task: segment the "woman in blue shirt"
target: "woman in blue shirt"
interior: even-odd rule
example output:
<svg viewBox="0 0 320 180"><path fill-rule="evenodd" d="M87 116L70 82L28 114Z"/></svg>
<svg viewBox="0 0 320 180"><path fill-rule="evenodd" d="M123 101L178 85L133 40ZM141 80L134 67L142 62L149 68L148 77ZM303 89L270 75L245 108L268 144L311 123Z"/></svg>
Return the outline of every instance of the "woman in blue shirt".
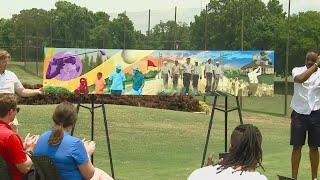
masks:
<svg viewBox="0 0 320 180"><path fill-rule="evenodd" d="M71 136L70 133L77 119L77 114L73 104L67 102L63 102L57 106L54 112L52 117L55 124L54 129L46 132L41 135L36 146L34 153L35 156L47 156L51 158L55 165L56 165L63 180L75 180L90 179L101 180L112 179L111 177L101 170L93 166L90 160L90 158L95 149L95 142L83 141L78 138Z"/></svg>

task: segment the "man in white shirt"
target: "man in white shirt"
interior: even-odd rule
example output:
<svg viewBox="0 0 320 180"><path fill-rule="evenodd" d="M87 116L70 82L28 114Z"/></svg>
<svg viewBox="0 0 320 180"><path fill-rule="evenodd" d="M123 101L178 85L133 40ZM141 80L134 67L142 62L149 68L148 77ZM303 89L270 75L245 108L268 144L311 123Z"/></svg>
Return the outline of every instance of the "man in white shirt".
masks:
<svg viewBox="0 0 320 180"><path fill-rule="evenodd" d="M202 79L201 72L201 67L199 66L197 61L196 61L194 66L192 68L192 80L193 90L195 95L199 95L198 86L199 78Z"/></svg>
<svg viewBox="0 0 320 180"><path fill-rule="evenodd" d="M190 84L191 74L192 66L190 62L190 58L187 58L185 63L182 65L183 75L183 84L184 88L182 94L183 95L188 95L189 91Z"/></svg>
<svg viewBox="0 0 320 180"><path fill-rule="evenodd" d="M3 50L0 50L0 85L1 83L0 89L0 93L15 93L22 97L28 97L37 95L42 93L41 89L34 89L36 90L29 89L25 89L22 84L14 73L8 70L6 70L10 59L10 55L7 51Z"/></svg>
<svg viewBox="0 0 320 180"><path fill-rule="evenodd" d="M204 76L205 80L206 78L206 83L205 92L210 92L211 90L212 85L213 73L213 67L212 60L210 59L209 58L206 64L205 63Z"/></svg>
<svg viewBox="0 0 320 180"><path fill-rule="evenodd" d="M164 66L162 67L161 76L162 80L163 78L164 89L168 89L168 80L170 72L170 69L168 65L167 66L167 61L164 61Z"/></svg>
<svg viewBox="0 0 320 180"><path fill-rule="evenodd" d="M172 72L171 76L173 83L173 87L175 93L177 90L178 82L180 74L181 76L180 66L177 60L175 60L175 64L172 66L172 71L170 72Z"/></svg>
<svg viewBox="0 0 320 180"><path fill-rule="evenodd" d="M315 52L308 52L306 58L305 66L299 67L295 67L292 71L292 75L294 79L294 94L291 103L291 107L293 110L291 116L291 132L290 145L293 145L292 155L291 159L292 165L292 178L297 179L298 174L298 170L301 157L301 150L303 145L305 144L306 134L308 131L308 140L310 160L311 166L312 176L312 180L317 179L317 175L319 160L319 155L318 148L320 145L320 100L320 70L317 68L320 64L320 59Z"/></svg>
<svg viewBox="0 0 320 180"><path fill-rule="evenodd" d="M222 65L221 67L219 60L218 62L217 60L216 65L214 68L214 78L213 87L213 91L216 91L219 84L219 82L222 78L223 74Z"/></svg>
<svg viewBox="0 0 320 180"><path fill-rule="evenodd" d="M22 84L14 73L8 70L6 70L10 59L10 55L7 51L3 50L0 50L0 93L10 93L15 94L15 93L22 97L29 97L34 96L40 94L42 94L42 89L25 89ZM17 125L19 125L19 124L16 118L12 123L13 127L13 128L17 130Z"/></svg>

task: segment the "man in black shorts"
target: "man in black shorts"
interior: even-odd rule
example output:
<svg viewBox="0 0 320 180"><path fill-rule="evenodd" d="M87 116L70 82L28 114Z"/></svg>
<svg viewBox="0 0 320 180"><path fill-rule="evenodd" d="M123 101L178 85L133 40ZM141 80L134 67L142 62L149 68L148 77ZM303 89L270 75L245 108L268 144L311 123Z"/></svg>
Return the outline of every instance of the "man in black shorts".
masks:
<svg viewBox="0 0 320 180"><path fill-rule="evenodd" d="M318 70L320 63L320 57L314 52L308 52L306 58L305 66L301 67L295 67L292 71L292 75L294 79L294 94L291 102L291 106L293 110L291 117L291 134L290 143L293 147L291 160L292 166L292 178L297 179L302 147L305 144L306 134L308 134L308 143L310 151L310 159L312 176L312 180L317 179L317 174L319 162L319 155L318 148L320 145L320 78L320 70Z"/></svg>

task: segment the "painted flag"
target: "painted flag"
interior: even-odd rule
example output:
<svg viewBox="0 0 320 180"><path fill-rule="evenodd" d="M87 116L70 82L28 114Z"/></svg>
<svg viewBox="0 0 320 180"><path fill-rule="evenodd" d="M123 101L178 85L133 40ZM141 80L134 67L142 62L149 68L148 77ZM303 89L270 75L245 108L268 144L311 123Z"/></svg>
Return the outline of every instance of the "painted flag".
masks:
<svg viewBox="0 0 320 180"><path fill-rule="evenodd" d="M158 67L152 62L154 61L148 60L147 63L147 67L151 66L154 67Z"/></svg>

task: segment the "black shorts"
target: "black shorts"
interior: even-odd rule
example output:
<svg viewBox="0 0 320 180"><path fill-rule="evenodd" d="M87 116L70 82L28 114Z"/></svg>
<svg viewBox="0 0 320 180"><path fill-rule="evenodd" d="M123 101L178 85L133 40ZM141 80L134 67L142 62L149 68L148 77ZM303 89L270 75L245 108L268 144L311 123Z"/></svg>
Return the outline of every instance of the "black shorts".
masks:
<svg viewBox="0 0 320 180"><path fill-rule="evenodd" d="M308 131L308 145L311 147L319 147L320 145L320 110L314 111L312 111L310 115L299 114L293 110L291 116L291 132L290 145L292 145L301 146L305 144L306 134Z"/></svg>

